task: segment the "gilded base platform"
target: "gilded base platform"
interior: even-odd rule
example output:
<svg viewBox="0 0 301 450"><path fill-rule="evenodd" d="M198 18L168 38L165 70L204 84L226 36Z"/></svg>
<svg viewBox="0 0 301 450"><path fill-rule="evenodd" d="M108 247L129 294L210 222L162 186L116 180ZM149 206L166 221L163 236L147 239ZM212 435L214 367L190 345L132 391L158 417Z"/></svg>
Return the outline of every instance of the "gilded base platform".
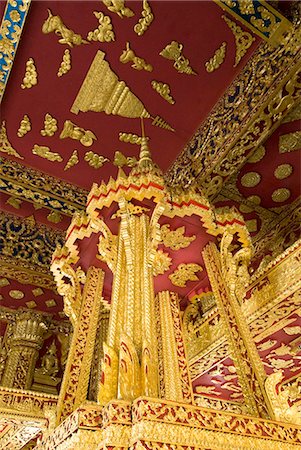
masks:
<svg viewBox="0 0 301 450"><path fill-rule="evenodd" d="M109 403L103 408L93 403L88 403L77 409L46 438L36 446L36 450L65 449L87 449L91 450L102 449L179 449L183 450L202 449L224 449L238 450L242 449L263 450L276 450L289 449L296 450L301 448L301 428L293 425L276 422L211 410L204 408L161 400L140 397L132 403L117 400Z"/></svg>

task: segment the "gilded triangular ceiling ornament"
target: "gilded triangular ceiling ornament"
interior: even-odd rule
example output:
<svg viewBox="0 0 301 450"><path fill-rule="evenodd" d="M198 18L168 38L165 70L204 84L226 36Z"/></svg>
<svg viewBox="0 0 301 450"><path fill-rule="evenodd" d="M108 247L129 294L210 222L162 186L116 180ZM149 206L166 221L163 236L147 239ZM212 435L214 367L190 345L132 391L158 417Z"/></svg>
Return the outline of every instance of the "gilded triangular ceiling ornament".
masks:
<svg viewBox="0 0 301 450"><path fill-rule="evenodd" d="M3 121L1 126L0 133L0 151L10 156L13 156L20 159L24 159L12 146L8 138L6 128L5 121Z"/></svg>
<svg viewBox="0 0 301 450"><path fill-rule="evenodd" d="M236 51L235 62L234 67L236 67L242 58L246 53L248 49L252 44L255 40L255 38L249 33L245 31L234 22L224 15L222 16L233 33L235 38L236 46Z"/></svg>
<svg viewBox="0 0 301 450"><path fill-rule="evenodd" d="M158 116L154 117L147 111L143 103L131 91L124 81L119 81L118 77L111 69L109 64L105 59L105 53L99 50L96 54L77 96L71 108L71 112L78 114L79 111L85 112L89 111L104 112L108 115L112 114L124 117L133 118L153 118L152 124L169 130L174 131L172 127L165 122L162 118Z"/></svg>

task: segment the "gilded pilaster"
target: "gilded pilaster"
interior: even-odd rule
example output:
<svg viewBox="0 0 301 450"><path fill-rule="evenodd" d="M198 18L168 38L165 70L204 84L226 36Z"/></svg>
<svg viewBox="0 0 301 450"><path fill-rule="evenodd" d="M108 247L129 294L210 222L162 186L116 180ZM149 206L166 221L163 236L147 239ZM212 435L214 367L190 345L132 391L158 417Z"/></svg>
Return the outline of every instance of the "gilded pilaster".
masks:
<svg viewBox="0 0 301 450"><path fill-rule="evenodd" d="M161 346L159 353L162 364L160 380L161 396L169 400L188 403L193 403L192 387L189 373L187 356L183 338L182 323L181 325L179 302L177 293L164 291L158 293L156 300L159 313L159 327Z"/></svg>
<svg viewBox="0 0 301 450"><path fill-rule="evenodd" d="M229 250L229 246L232 241L233 236L225 232L221 244L221 251L219 251L214 243L209 243L205 248L203 252L203 256L206 267L212 288L222 320L230 351L236 370L239 382L241 386L248 413L248 414L265 418L269 417L273 419L274 415L265 391L264 383L266 377L264 369L251 335L240 305L238 296L241 292L241 282L245 268L243 262L247 249L241 249L233 256ZM238 263L240 258L240 266Z"/></svg>
<svg viewBox="0 0 301 450"><path fill-rule="evenodd" d="M76 323L66 366L58 403L57 417L57 421L60 422L70 414L86 400L93 355L97 327L101 303L100 299L103 287L104 273L101 269L90 267L88 271L83 293L83 298L78 319Z"/></svg>
<svg viewBox="0 0 301 450"><path fill-rule="evenodd" d="M99 384L101 373L101 361L104 356L103 348L103 344L106 340L108 330L109 316L109 310L106 310L102 305L100 310L98 325L96 335L95 343L93 360L92 361L90 378L88 399L96 402L98 394Z"/></svg>
<svg viewBox="0 0 301 450"><path fill-rule="evenodd" d="M44 316L38 313L27 311L22 311L16 315L16 321L14 326L13 333L10 339L10 347L6 361L2 381L2 386L20 389L30 389L32 382L35 365L38 357L39 350L41 349L44 339L44 335L48 327Z"/></svg>

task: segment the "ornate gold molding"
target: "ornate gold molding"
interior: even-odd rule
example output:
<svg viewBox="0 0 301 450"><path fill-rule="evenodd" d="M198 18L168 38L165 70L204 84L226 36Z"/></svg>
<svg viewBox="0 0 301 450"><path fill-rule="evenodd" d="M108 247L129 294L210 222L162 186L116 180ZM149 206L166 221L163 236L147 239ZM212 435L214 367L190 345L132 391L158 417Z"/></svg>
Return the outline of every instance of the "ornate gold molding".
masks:
<svg viewBox="0 0 301 450"><path fill-rule="evenodd" d="M298 80L300 69L299 46L300 32L296 28L278 47L272 48L267 44L261 44L243 70L234 81L190 142L179 156L165 176L167 182L171 189L186 189L192 185L197 185L210 196L215 196L221 188L225 180L236 172L250 155L281 122L287 113L291 110L298 98L300 87ZM222 123L227 117L227 125L226 129ZM259 73L268 73L268 77L262 77Z"/></svg>
<svg viewBox="0 0 301 450"><path fill-rule="evenodd" d="M47 208L59 210L65 215L72 215L85 207L88 192L71 184L46 174L0 156L0 191L7 193L9 195L14 195L24 200L36 203Z"/></svg>

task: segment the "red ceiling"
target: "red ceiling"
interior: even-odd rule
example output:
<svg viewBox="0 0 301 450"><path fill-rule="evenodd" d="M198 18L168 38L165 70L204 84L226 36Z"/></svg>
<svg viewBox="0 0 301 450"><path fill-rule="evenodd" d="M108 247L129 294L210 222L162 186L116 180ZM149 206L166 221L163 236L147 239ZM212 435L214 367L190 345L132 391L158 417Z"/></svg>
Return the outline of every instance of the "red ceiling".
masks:
<svg viewBox="0 0 301 450"><path fill-rule="evenodd" d="M101 2L33 1L31 7L2 104L1 120L5 119L9 138L16 150L25 157L24 163L89 189L93 181L98 181L116 173L111 162L96 171L83 161L85 152L91 150L112 159L115 151L119 150L128 155L138 154L138 147L118 142L118 135L120 131L140 133L140 125L138 120L92 112L73 114L70 109L96 52L100 49L106 53L106 59L120 80L124 80L131 89L142 101L153 116L160 115L175 128L175 133L152 126L150 120L146 121L146 132L150 137L154 158L163 169L167 168L180 152L200 123L204 119L259 43L258 37L237 68L233 67L235 59L235 39L222 17L224 13L213 1L191 2L185 1L151 2L155 19L143 36L137 36L133 29L141 14L141 2L126 2L136 12L134 17L121 19L116 14L109 12ZM98 22L92 11L101 11L111 17L115 34L115 42L106 43L94 42L71 49L72 67L70 72L58 79L57 74L66 45L60 44L56 34L43 34L41 28L48 15L47 8L55 15L60 15L66 26L86 37L88 32L97 28ZM184 45L183 55L190 59L190 65L199 74L195 75L180 74L173 67L173 62L158 55L173 39ZM97 139L91 147L84 147L76 140L58 138L66 119L96 133ZM139 71L132 69L130 64L122 64L118 60L128 40L135 53L153 65L153 72ZM30 89L21 89L26 61L31 57L35 59L38 75L38 84ZM228 43L225 61L215 72L207 73L204 65L224 41ZM64 157L64 162L50 162L31 153L34 144L45 145L55 152L59 152ZM152 80L162 81L170 85L172 95L176 101L175 105L170 105L153 90L150 84ZM44 137L40 134L46 112L52 114L58 121L59 130L54 137ZM22 138L17 137L17 129L25 113L30 117L33 129ZM67 171L62 170L74 149L78 150L81 162Z"/></svg>

